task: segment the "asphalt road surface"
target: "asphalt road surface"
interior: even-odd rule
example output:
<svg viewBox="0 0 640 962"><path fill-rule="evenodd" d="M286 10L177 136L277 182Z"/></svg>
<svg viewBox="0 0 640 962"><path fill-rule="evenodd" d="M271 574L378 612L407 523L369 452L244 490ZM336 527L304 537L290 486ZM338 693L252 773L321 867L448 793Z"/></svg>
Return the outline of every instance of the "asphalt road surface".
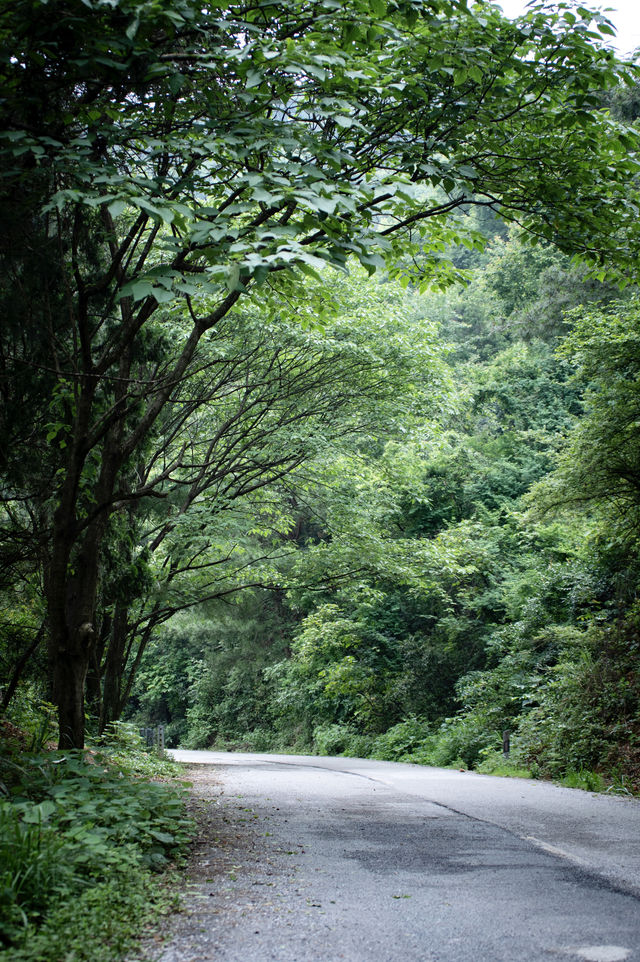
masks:
<svg viewBox="0 0 640 962"><path fill-rule="evenodd" d="M189 909L162 950L161 962L434 962L530 962L577 959L592 962L640 961L640 801L592 794L542 783L400 764L339 758L176 751L173 756L191 766L195 792L205 799L210 822L197 851L188 900Z"/></svg>

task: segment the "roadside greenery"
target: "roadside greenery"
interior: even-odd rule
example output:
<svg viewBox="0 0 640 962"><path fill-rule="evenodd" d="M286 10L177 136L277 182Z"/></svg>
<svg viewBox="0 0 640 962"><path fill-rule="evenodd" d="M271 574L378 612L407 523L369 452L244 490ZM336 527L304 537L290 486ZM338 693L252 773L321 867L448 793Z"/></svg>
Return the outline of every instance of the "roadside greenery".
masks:
<svg viewBox="0 0 640 962"><path fill-rule="evenodd" d="M29 733L4 723L0 767L0 958L9 962L63 962L69 960L111 962L122 957L151 924L157 924L159 916L177 908L176 888L167 871L185 851L194 827L185 812L183 793L176 780L175 766L146 754L137 745L134 736L124 725L100 746L83 753L25 749ZM38 712L32 712L32 738L42 730Z"/></svg>
<svg viewBox="0 0 640 962"><path fill-rule="evenodd" d="M639 790L637 628L638 552L634 460L638 304L633 291L625 296L593 282L552 248L526 257L515 235L498 234L486 253L476 257L471 286L461 294L420 296L407 316L440 321L430 363L440 373L441 395L404 413L395 438L386 426L305 465L304 478L291 477L280 495L291 508L288 534L276 536L290 549L271 587L183 616L155 638L128 711L168 722L173 739L187 745L338 753L569 780L570 785ZM524 319L548 314L533 332ZM510 732L510 758L503 754L503 732ZM381 286L382 296L395 297L389 284ZM512 294L516 273L522 294Z"/></svg>

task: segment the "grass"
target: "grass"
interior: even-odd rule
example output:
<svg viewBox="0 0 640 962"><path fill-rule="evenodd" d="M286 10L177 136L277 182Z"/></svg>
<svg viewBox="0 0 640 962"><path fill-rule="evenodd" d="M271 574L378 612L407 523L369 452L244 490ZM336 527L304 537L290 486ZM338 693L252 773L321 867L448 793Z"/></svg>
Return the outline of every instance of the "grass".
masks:
<svg viewBox="0 0 640 962"><path fill-rule="evenodd" d="M556 782L564 787L581 789L585 791L600 793L608 791L607 781L599 773L587 770L582 770L578 771L569 771L561 778Z"/></svg>
<svg viewBox="0 0 640 962"><path fill-rule="evenodd" d="M178 902L175 888L168 886L166 880L154 877L137 867L111 873L110 878L91 885L72 898L56 900L40 926L28 926L15 945L0 953L3 962L113 962L131 953L145 930L158 923L160 917L177 908Z"/></svg>

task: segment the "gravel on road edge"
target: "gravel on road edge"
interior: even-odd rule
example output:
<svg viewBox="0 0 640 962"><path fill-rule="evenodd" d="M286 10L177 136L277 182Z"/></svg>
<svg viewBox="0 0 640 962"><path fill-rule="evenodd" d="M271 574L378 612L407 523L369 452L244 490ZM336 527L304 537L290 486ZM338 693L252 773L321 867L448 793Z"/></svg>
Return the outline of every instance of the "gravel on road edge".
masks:
<svg viewBox="0 0 640 962"><path fill-rule="evenodd" d="M291 866L266 846L264 827L242 799L224 794L221 779L213 766L198 764L184 767L184 780L190 783L188 809L198 828L186 865L180 870L182 907L179 912L162 920L162 927L142 939L138 951L126 962L203 962L213 957L214 944L222 928L236 925L249 905L255 906L258 901L267 907L278 894L279 882L292 874Z"/></svg>

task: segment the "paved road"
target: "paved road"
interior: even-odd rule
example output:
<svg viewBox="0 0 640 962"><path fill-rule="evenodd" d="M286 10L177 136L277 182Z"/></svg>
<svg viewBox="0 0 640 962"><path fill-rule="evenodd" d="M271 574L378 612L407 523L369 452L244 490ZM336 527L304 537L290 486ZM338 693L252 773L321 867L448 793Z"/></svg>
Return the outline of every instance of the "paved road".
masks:
<svg viewBox="0 0 640 962"><path fill-rule="evenodd" d="M601 962L640 961L640 801L602 796L541 783L368 760L177 751L176 759L195 765L214 766L224 792L224 823L246 853L225 869L226 888L204 879L193 896L199 900L192 920L163 951L162 962L270 962L504 962L573 959ZM215 864L217 838L201 852L202 865Z"/></svg>

